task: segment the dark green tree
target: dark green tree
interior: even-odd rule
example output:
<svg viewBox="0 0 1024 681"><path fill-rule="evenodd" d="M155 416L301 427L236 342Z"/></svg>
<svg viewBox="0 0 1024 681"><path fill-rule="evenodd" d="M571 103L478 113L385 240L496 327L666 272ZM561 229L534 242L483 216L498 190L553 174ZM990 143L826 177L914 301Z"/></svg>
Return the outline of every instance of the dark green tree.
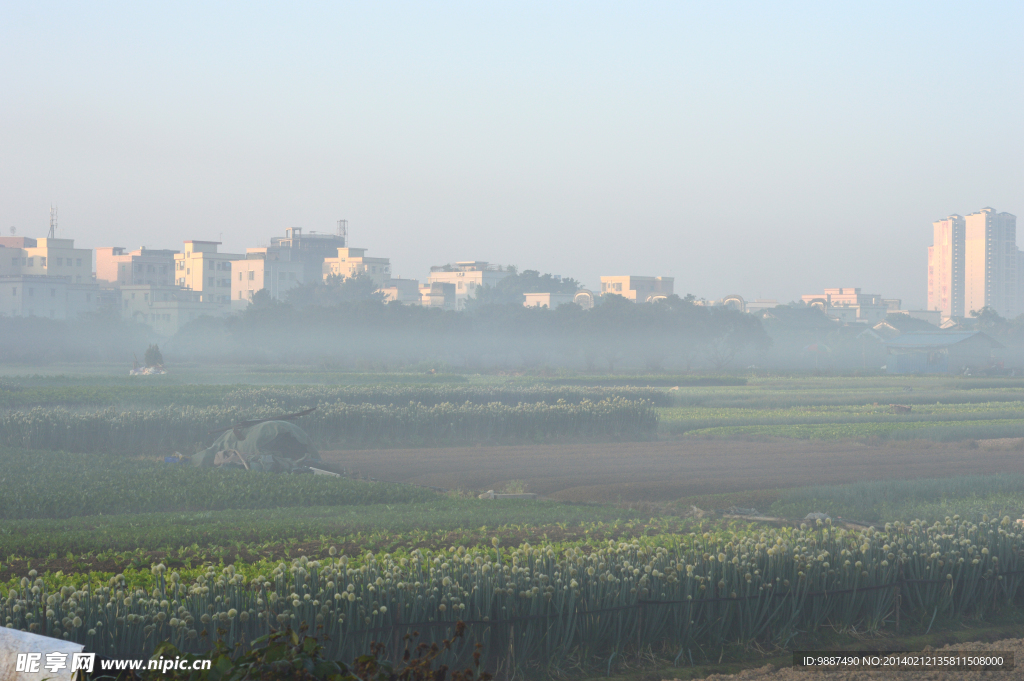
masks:
<svg viewBox="0 0 1024 681"><path fill-rule="evenodd" d="M144 357L145 366L149 367L162 366L164 362L162 354L158 345L156 344L151 344L145 352Z"/></svg>
<svg viewBox="0 0 1024 681"><path fill-rule="evenodd" d="M467 303L467 309L476 309L489 305L522 304L525 300L524 293L574 293L581 288L579 282L570 278L558 278L550 274L542 274L535 270L525 270L520 273L511 265L508 269L512 273L493 286L485 286L477 289L474 295Z"/></svg>
<svg viewBox="0 0 1024 681"><path fill-rule="evenodd" d="M287 294L287 302L298 308L310 306L328 307L346 303L364 301L383 302L385 294L378 292L378 287L374 280L369 275L360 275L356 277L332 276L321 282L314 282L295 287L289 290Z"/></svg>

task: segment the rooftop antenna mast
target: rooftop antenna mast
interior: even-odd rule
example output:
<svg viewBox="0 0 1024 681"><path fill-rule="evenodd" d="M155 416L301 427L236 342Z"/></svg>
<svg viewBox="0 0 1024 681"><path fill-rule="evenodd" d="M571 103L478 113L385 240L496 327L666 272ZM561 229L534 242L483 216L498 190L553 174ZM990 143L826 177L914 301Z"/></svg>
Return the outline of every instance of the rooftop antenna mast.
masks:
<svg viewBox="0 0 1024 681"><path fill-rule="evenodd" d="M344 244L345 248L349 246L348 229L348 220L344 219L337 220L337 235L343 239Z"/></svg>
<svg viewBox="0 0 1024 681"><path fill-rule="evenodd" d="M57 209L56 205L51 205L50 214L50 222L49 227L48 238L56 238L57 223Z"/></svg>

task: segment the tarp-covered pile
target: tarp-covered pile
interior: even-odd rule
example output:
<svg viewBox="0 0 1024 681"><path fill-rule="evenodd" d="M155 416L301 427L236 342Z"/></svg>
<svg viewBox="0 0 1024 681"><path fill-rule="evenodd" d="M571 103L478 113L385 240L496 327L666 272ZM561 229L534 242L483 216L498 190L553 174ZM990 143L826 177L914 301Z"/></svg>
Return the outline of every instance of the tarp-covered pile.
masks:
<svg viewBox="0 0 1024 681"><path fill-rule="evenodd" d="M270 472L309 472L307 466L320 462L320 456L308 435L299 427L287 421L271 420L248 426L240 425L226 431L208 448L193 456L191 462L193 466L233 468Z"/></svg>

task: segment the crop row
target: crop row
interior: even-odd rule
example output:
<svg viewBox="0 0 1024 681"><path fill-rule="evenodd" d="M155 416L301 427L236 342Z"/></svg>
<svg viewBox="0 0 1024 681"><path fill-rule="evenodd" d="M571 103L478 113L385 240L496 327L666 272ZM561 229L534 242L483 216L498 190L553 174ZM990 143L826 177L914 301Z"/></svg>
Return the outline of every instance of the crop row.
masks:
<svg viewBox="0 0 1024 681"><path fill-rule="evenodd" d="M277 406L289 408L305 408L322 404L338 403L385 405L416 403L431 406L447 403L456 404L501 404L511 406L527 403L557 404L561 402L573 404L619 398L648 401L655 406L664 407L672 404L672 399L666 391L652 388L583 386L554 387L541 385L504 385L472 386L450 385L412 387L382 385L353 387L348 386L247 387L234 389L224 397L223 403L228 406L248 407Z"/></svg>
<svg viewBox="0 0 1024 681"><path fill-rule="evenodd" d="M506 384L475 386L456 384L428 385L408 385L396 384L332 386L326 385L302 386L147 385L133 384L119 386L81 385L51 386L25 386L0 378L0 408L23 409L38 406L57 406L94 408L111 406L158 407L171 405L218 406L248 408L272 405L290 408L302 408L338 402L381 405L417 403L430 406L446 403L500 404L545 403L595 401L618 397L649 401L658 406L669 406L673 401L664 390L650 388L583 386L510 385Z"/></svg>
<svg viewBox="0 0 1024 681"><path fill-rule="evenodd" d="M649 401L613 398L597 401L584 400L579 403L486 404L386 405L333 403L320 405L317 411L297 422L322 447L346 448L521 442L578 439L610 439L639 440L652 437L657 431L658 412ZM254 408L185 406L126 410L111 408L87 413L60 408L0 413L0 446L80 452L103 452L139 455L168 454L174 451L191 453L212 441L209 431L230 426L243 420L279 416L284 408L267 406Z"/></svg>
<svg viewBox="0 0 1024 681"><path fill-rule="evenodd" d="M840 485L816 485L779 490L779 499L771 504L770 514L791 518L799 518L810 512L822 512L864 522L907 520L914 518L937 519L954 513L975 519L984 513L1009 514L1019 517L1024 510L1024 475L1005 472L998 475L961 475L956 477L923 479L890 479L866 481ZM972 509L982 509L979 513Z"/></svg>
<svg viewBox="0 0 1024 681"><path fill-rule="evenodd" d="M662 426L681 427L687 429L731 425L783 425L803 423L826 423L942 421L1014 418L1024 410L1024 402L948 403L936 403L913 406L910 413L895 414L891 406L893 399L883 404L825 405L762 409L715 407L674 407L660 410Z"/></svg>
<svg viewBox="0 0 1024 681"><path fill-rule="evenodd" d="M685 435L718 438L723 438L739 436L752 437L783 437L799 439L831 440L855 438L875 438L901 440L914 439L952 442L975 439L1008 438L1024 437L1024 423L1018 418L999 419L970 419L958 421L919 421L859 422L845 423L834 421L820 423L719 426L687 430Z"/></svg>
<svg viewBox="0 0 1024 681"><path fill-rule="evenodd" d="M427 643L449 636L457 620L469 622L467 641L446 654L446 664L465 664L479 642L486 667L508 676L527 670L556 672L567 668L610 668L615 657L632 650L671 656L698 655L730 643L782 645L797 633L829 628L878 632L901 616L922 622L937 615L977 617L1020 606L1024 569L1024 537L1009 518L970 524L955 517L930 525L918 522L887 524L883 530L841 531L826 524L741 533L675 535L581 549L523 545L513 550L451 549L398 556L369 554L296 560L255 576L243 567L209 568L189 582L160 564L152 568L154 580L146 590L119 574L104 582L57 586L53 577L30 572L0 603L0 620L5 626L74 641L107 656L143 657L164 640L192 653L209 650L216 640L245 649L250 642L274 629L305 628L323 640L331 657L348 661L380 641L390 656L399 656L401 636L416 630Z"/></svg>
<svg viewBox="0 0 1024 681"><path fill-rule="evenodd" d="M192 467L126 459L117 456L77 454L0 449L0 471L4 492L0 497L0 520L39 519L83 516L236 509L413 503L434 500L438 493L421 487L351 480L338 477L314 475L285 475L229 470L206 470ZM40 494L40 480L50 489L61 490L59 494Z"/></svg>
<svg viewBox="0 0 1024 681"><path fill-rule="evenodd" d="M21 564L36 568L88 573L94 570L119 571L132 564L149 566L149 556L157 556L185 572L187 566L220 562L318 554L334 543L350 552L410 550L415 547L487 544L495 535L511 545L540 539L631 538L646 532L663 533L694 529L692 520L667 518L640 524L641 512L609 506L593 507L542 502L512 501L493 503L442 497L430 502L173 513L90 516L62 519L5 521L0 533L0 587L11 575L12 566Z"/></svg>

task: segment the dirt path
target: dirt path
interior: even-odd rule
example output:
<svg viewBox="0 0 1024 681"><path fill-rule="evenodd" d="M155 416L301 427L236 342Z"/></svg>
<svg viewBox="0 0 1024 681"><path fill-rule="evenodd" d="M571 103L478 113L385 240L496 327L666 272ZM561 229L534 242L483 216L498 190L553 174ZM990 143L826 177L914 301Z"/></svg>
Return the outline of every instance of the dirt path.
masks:
<svg viewBox="0 0 1024 681"><path fill-rule="evenodd" d="M834 484L892 478L949 477L969 474L1024 473L1024 456L1010 448L985 447L970 449L958 443L905 442L871 446L858 443L787 440L746 441L692 440L666 442L383 450L323 452L327 464L385 480L473 490L497 489L509 480L524 480L532 492L567 501L670 501L686 496L779 488L821 483Z"/></svg>
<svg viewBox="0 0 1024 681"><path fill-rule="evenodd" d="M1010 639L989 643L962 643L938 649L934 652L968 651L975 652L1013 652L1015 660L1014 670L981 672L961 671L897 671L877 672L841 671L819 672L801 670L790 668L776 668L770 665L756 669L746 670L737 674L727 675L716 674L706 677L704 681L847 681L886 680L909 681L925 680L934 681L952 681L973 679L998 681L1019 680L1024 679L1024 639Z"/></svg>

